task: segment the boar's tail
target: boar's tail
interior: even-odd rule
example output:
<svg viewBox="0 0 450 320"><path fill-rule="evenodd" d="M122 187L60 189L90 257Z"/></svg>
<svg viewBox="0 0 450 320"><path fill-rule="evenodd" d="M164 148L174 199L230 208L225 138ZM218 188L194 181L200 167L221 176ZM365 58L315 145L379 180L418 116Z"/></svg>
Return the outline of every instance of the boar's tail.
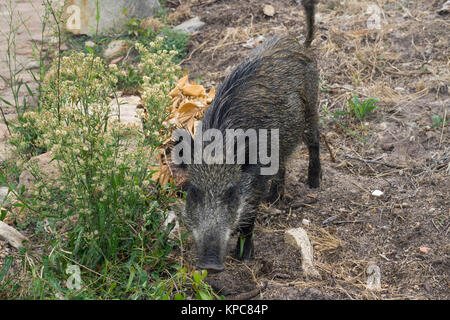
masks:
<svg viewBox="0 0 450 320"><path fill-rule="evenodd" d="M307 31L306 38L304 43L305 47L310 47L312 41L314 36L315 22L315 10L316 2L318 2L318 0L302 0L302 4L304 8L306 14L307 26Z"/></svg>

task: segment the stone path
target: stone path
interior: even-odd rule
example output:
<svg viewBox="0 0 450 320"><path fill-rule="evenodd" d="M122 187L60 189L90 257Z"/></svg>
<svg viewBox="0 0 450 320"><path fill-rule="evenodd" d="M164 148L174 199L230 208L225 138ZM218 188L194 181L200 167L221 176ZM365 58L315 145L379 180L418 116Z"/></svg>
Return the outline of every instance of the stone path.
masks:
<svg viewBox="0 0 450 320"><path fill-rule="evenodd" d="M14 100L9 81L10 77L10 66L8 63L8 37L10 37L10 21L13 21L13 25L18 27L15 37L15 50L11 47L11 55L15 53L15 62L11 66L12 70L19 70L25 67L24 70L19 73L17 77L27 84L32 90L36 88L31 72L38 72L37 64L33 58L33 39L40 39L42 31L41 17L44 11L42 4L43 0L0 0L0 75L6 79L6 83L3 79L0 79L0 97L8 101L13 102ZM0 117L0 162L9 158L11 154L10 147L7 142L8 136L8 131L2 117ZM5 114L8 121L14 120L17 116L15 109L0 100L0 106ZM24 97L30 99L26 88L24 85L19 92L19 99L22 103Z"/></svg>
<svg viewBox="0 0 450 320"><path fill-rule="evenodd" d="M18 27L15 42L16 63L11 66L13 70L19 70L26 67L18 76L23 82L28 84L32 88L36 87L31 72L38 72L36 61L33 58L33 39L40 39L42 31L41 17L44 11L42 4L43 0L0 0L0 74L8 80L10 77L10 73L7 58L8 43L7 38L10 32L10 25L11 17L10 12L13 12L12 18L13 24ZM0 96L9 101L14 101L11 89L10 84L0 79ZM14 111L11 107L5 107L5 103L0 102L0 104L8 115L8 118L15 118ZM20 101L26 96L27 91L24 86L20 93Z"/></svg>

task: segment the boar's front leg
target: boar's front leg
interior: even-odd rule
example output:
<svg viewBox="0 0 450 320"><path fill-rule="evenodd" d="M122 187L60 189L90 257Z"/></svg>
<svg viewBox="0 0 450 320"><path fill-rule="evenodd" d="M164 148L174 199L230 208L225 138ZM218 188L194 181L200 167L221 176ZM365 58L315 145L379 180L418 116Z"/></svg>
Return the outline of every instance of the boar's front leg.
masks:
<svg viewBox="0 0 450 320"><path fill-rule="evenodd" d="M246 218L246 220L239 228L239 235L234 255L234 258L243 261L244 263L248 263L252 257L254 252L253 245L253 238L252 240L255 219L255 215L253 214Z"/></svg>

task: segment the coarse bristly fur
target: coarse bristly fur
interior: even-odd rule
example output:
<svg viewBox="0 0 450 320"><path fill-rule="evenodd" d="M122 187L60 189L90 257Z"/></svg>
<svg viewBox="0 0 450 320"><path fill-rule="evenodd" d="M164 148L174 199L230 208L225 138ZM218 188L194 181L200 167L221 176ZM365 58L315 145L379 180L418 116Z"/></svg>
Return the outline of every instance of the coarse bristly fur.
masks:
<svg viewBox="0 0 450 320"><path fill-rule="evenodd" d="M309 151L308 185L315 188L319 186L320 176L319 141L317 104L318 96L318 73L314 56L310 48L313 37L315 0L302 0L307 18L307 33L305 42L301 45L293 35L274 36L257 48L226 78L220 87L212 104L205 113L202 122L202 131L199 127L196 132L203 132L211 128L218 129L224 133L226 129L279 129L279 170L276 176L266 176L260 175L261 164L192 164L182 167L186 172L189 183L187 189L186 208L182 218L193 233L199 255L199 267L212 270L222 270L230 233L237 229L242 235L236 247L236 256L246 262L251 256L253 252L252 235L255 216L259 205L267 193L269 201L282 196L284 185L285 161L302 140L307 144ZM241 239L245 239L242 247Z"/></svg>

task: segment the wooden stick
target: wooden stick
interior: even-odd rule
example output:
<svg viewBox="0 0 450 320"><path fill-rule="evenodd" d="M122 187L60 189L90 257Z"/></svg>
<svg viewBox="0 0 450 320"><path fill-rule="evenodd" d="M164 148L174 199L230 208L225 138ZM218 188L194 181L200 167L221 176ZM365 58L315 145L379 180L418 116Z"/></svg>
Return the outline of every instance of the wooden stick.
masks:
<svg viewBox="0 0 450 320"><path fill-rule="evenodd" d="M346 154L345 156L350 159L357 160L366 163L371 163L384 165L391 168L399 169L403 169L406 167L404 167L393 165L380 161L378 160L382 158L381 157L374 160L366 159L361 158L352 156L353 155Z"/></svg>

